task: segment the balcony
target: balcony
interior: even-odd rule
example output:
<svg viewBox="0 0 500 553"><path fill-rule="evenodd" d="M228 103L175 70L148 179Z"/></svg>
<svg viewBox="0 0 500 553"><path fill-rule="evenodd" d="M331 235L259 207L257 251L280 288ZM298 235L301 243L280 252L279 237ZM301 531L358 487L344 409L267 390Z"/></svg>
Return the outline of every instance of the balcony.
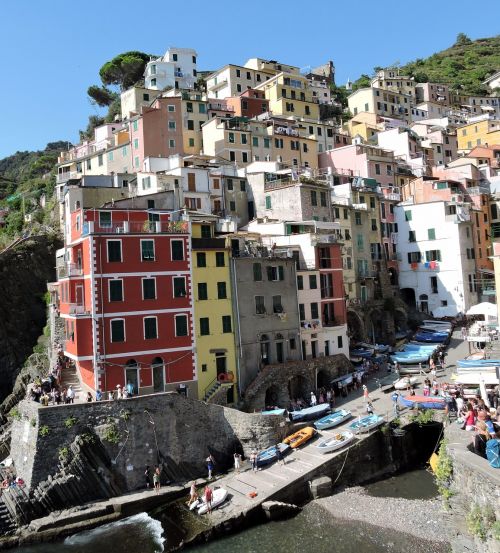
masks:
<svg viewBox="0 0 500 553"><path fill-rule="evenodd" d="M189 229L188 222L184 221L173 222L175 221L162 222L158 221L154 222L147 221L143 222L130 222L126 221L105 226L101 226L96 222L91 221L83 225L82 232L82 236L86 236L92 234L187 234Z"/></svg>
<svg viewBox="0 0 500 553"><path fill-rule="evenodd" d="M321 321L317 319L312 319L314 320L305 320L300 323L302 329L306 330L310 330L314 331L318 329L321 325Z"/></svg>
<svg viewBox="0 0 500 553"><path fill-rule="evenodd" d="M83 269L80 265L74 264L67 264L60 266L56 267L58 279L70 277L78 277L83 276Z"/></svg>
<svg viewBox="0 0 500 553"><path fill-rule="evenodd" d="M358 204L353 203L352 205L355 210L367 211L368 209L368 207L366 203L356 203Z"/></svg>
<svg viewBox="0 0 500 553"><path fill-rule="evenodd" d="M80 176L78 172L76 171L68 171L70 172L65 172L57 174L56 178L56 182L59 184L60 183L64 183L71 179L76 179Z"/></svg>
<svg viewBox="0 0 500 553"><path fill-rule="evenodd" d="M386 194L385 197L386 200L397 201L397 202L401 201L401 195L398 193L388 193L390 194Z"/></svg>
<svg viewBox="0 0 500 553"><path fill-rule="evenodd" d="M470 196L475 196L479 195L484 194L490 195L490 188L489 186L481 185L481 186L466 188L466 193Z"/></svg>
<svg viewBox="0 0 500 553"><path fill-rule="evenodd" d="M224 102L210 102L208 106L208 110L221 111L233 112L235 111L233 107L228 105Z"/></svg>
<svg viewBox="0 0 500 553"><path fill-rule="evenodd" d="M337 235L335 234L327 234L323 235L321 234L317 234L312 237L311 244L314 246L320 244L336 244L343 240Z"/></svg>
<svg viewBox="0 0 500 553"><path fill-rule="evenodd" d="M225 239L209 238L192 238L192 246L193 250L214 249L222 250L226 248L226 243Z"/></svg>
<svg viewBox="0 0 500 553"><path fill-rule="evenodd" d="M87 315L91 312L90 311L86 309L84 305L79 303L71 303L69 304L68 305L68 313L71 315Z"/></svg>

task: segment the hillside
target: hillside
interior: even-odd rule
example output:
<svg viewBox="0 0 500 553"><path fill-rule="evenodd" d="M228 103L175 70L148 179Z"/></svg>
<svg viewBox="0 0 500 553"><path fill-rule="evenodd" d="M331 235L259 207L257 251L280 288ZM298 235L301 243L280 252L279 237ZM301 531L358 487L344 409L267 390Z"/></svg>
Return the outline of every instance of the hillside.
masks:
<svg viewBox="0 0 500 553"><path fill-rule="evenodd" d="M488 94L492 91L487 90L482 83L487 77L500 70L500 35L488 38L483 38L472 41L462 34L458 34L456 43L448 49L436 53L425 59L418 59L401 67L402 72L412 75L418 82L435 82L450 83L453 88L459 89L466 93L475 94Z"/></svg>
<svg viewBox="0 0 500 553"><path fill-rule="evenodd" d="M49 200L54 190L55 179L53 173L57 161L57 157L60 152L68 147L68 142L59 141L47 144L45 150L18 152L0 160L0 209L6 207L10 210L6 220L6 227L0 230L0 245L3 241L1 235L12 236L22 231L24 214L31 212L37 212L37 223L44 222L45 214L38 204L39 199L44 193Z"/></svg>

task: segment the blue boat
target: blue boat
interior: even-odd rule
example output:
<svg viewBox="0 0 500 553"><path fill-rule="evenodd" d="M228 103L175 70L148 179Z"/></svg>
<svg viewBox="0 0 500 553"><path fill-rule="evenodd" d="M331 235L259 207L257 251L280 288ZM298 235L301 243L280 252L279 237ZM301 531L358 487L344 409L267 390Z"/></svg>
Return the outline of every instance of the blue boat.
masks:
<svg viewBox="0 0 500 553"><path fill-rule="evenodd" d="M342 423L346 420L352 417L351 412L343 409L337 410L330 414L316 421L314 425L316 429L321 430L331 428L338 425Z"/></svg>
<svg viewBox="0 0 500 553"><path fill-rule="evenodd" d="M496 359L463 359L457 361L457 366L462 368L473 367L489 367L500 366L500 360Z"/></svg>
<svg viewBox="0 0 500 553"><path fill-rule="evenodd" d="M368 432L384 423L384 418L378 415L372 414L358 419L350 424L347 428L355 434Z"/></svg>
<svg viewBox="0 0 500 553"><path fill-rule="evenodd" d="M266 415L277 415L282 416L285 414L286 410L287 409L272 409L274 410L269 410L263 411L259 414Z"/></svg>
<svg viewBox="0 0 500 553"><path fill-rule="evenodd" d="M444 397L438 396L418 396L415 395L411 396L400 397L399 400L404 406L412 408L437 409L445 409L446 405L446 401Z"/></svg>
<svg viewBox="0 0 500 553"><path fill-rule="evenodd" d="M292 422L300 422L304 421L315 420L325 415L330 410L330 406L327 402L323 404L320 404L313 407L306 408L299 411L293 411L289 412L289 417Z"/></svg>
<svg viewBox="0 0 500 553"><path fill-rule="evenodd" d="M449 335L444 335L441 333L421 332L417 332L414 337L416 341L427 343L444 343L449 339Z"/></svg>
<svg viewBox="0 0 500 553"><path fill-rule="evenodd" d="M404 346L404 348L399 351L404 352L410 352L414 351L425 352L429 351L431 354L438 349L439 346L421 344L409 343Z"/></svg>
<svg viewBox="0 0 500 553"><path fill-rule="evenodd" d="M404 353L399 353L391 355L391 359L393 362L397 362L401 364L411 364L426 363L429 359L430 354L428 353L410 352L406 353L402 352Z"/></svg>
<svg viewBox="0 0 500 553"><path fill-rule="evenodd" d="M265 466L277 460L277 449L276 445L274 445L258 453L257 458L257 466L260 467ZM283 456L289 453L291 450L289 444L279 443L278 446Z"/></svg>

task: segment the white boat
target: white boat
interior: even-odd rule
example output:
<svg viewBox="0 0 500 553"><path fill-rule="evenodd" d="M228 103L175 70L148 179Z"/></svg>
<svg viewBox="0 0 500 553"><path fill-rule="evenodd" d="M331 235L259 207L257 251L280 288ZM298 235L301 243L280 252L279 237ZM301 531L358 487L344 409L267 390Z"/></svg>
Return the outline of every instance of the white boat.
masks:
<svg viewBox="0 0 500 553"><path fill-rule="evenodd" d="M328 453L339 449L345 446L353 441L355 437L353 433L349 431L343 431L330 438L321 441L316 447L317 451L321 453Z"/></svg>
<svg viewBox="0 0 500 553"><path fill-rule="evenodd" d="M413 385L417 383L418 379L417 377L411 376L407 376L399 379L394 382L393 385L396 390L406 390L408 387Z"/></svg>
<svg viewBox="0 0 500 553"><path fill-rule="evenodd" d="M454 375L453 374L452 379L455 383L465 385L475 385L479 386L482 381L486 385L494 386L499 384L499 380L494 372L491 372L482 370L480 371L468 371Z"/></svg>
<svg viewBox="0 0 500 553"><path fill-rule="evenodd" d="M226 489L222 488L218 488L213 491L213 495L211 505L212 510L216 508L220 505L226 500L228 493ZM204 499L200 502L200 506L198 508L198 514L201 515L207 513L208 510L206 502L205 503Z"/></svg>
<svg viewBox="0 0 500 553"><path fill-rule="evenodd" d="M450 329L452 328L452 324L448 321L432 320L425 320L421 323L424 325L435 326L441 326Z"/></svg>

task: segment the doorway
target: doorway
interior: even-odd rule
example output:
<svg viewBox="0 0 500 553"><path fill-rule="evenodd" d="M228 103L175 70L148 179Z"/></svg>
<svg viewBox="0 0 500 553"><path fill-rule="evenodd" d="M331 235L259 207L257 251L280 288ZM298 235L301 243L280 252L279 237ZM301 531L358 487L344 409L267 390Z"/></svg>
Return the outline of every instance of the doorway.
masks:
<svg viewBox="0 0 500 553"><path fill-rule="evenodd" d="M153 383L153 392L155 393L164 392L165 388L164 368L163 359L159 357L153 359L152 363Z"/></svg>
<svg viewBox="0 0 500 553"><path fill-rule="evenodd" d="M139 393L139 378L138 373L139 371L136 360L130 360L126 363L125 376L125 386L130 382L133 387L133 393L134 395Z"/></svg>
<svg viewBox="0 0 500 553"><path fill-rule="evenodd" d="M224 353L216 353L216 366L217 376L218 378L220 374L225 374L227 371L227 359Z"/></svg>

